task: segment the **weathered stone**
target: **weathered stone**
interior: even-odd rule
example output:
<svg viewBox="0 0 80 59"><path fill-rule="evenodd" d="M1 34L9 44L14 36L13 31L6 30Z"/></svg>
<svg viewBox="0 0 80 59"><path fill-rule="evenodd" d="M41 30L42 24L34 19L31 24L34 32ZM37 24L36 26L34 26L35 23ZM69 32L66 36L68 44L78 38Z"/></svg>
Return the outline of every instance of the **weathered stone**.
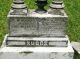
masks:
<svg viewBox="0 0 80 59"><path fill-rule="evenodd" d="M63 9L64 7L64 5L62 4L52 4L49 6L53 9Z"/></svg>
<svg viewBox="0 0 80 59"><path fill-rule="evenodd" d="M6 39L4 39L4 43L1 45L3 45L1 49L0 50L0 59L73 59L74 52L72 46L71 47L70 43L68 43L68 47L6 47L5 42Z"/></svg>
<svg viewBox="0 0 80 59"><path fill-rule="evenodd" d="M41 38L35 37L11 37L7 36L6 40L7 38L6 43L7 46L13 46L11 47L16 46L14 47L18 46L16 47L20 46L18 47L24 47L22 46L26 47L24 46L29 47L67 47L68 45L68 37L67 36L63 37L60 37L56 38L58 37L53 38L49 37L51 38L46 37L46 38L41 37L43 38L39 37Z"/></svg>
<svg viewBox="0 0 80 59"><path fill-rule="evenodd" d="M65 48L40 48L42 47L38 48L39 47L33 48L19 47L5 47L0 50L1 56L0 54L0 59L6 59L4 58L9 59L73 59L73 51L71 47Z"/></svg>
<svg viewBox="0 0 80 59"><path fill-rule="evenodd" d="M11 13L9 14L14 15L27 15L27 11L29 11L25 8L26 9L13 9Z"/></svg>
<svg viewBox="0 0 80 59"><path fill-rule="evenodd" d="M66 14L63 9L59 9L62 8L62 0L54 0L53 4L56 4L53 6L52 4L52 8L55 9L53 13L54 14L52 14L48 12L44 13L39 13L41 14L32 11L28 12L23 0L14 0L12 5L12 9L10 11L8 15L9 31L9 35L6 35L4 39L3 43L0 50L0 59L73 59L74 52L72 46L71 46L67 36L66 36L67 20L68 16ZM38 7L41 7L43 9L44 9L43 6L46 4L44 4L39 2L40 1L45 1L43 0L38 0L39 3L38 3ZM42 5L43 5L42 7L41 6Z"/></svg>
<svg viewBox="0 0 80 59"><path fill-rule="evenodd" d="M13 0L14 3L24 3L24 0Z"/></svg>
<svg viewBox="0 0 80 59"><path fill-rule="evenodd" d="M52 3L55 4L62 4L64 2L62 1L53 0Z"/></svg>
<svg viewBox="0 0 80 59"><path fill-rule="evenodd" d="M26 5L24 4L12 4L12 8L19 9L25 9L26 7Z"/></svg>
<svg viewBox="0 0 80 59"><path fill-rule="evenodd" d="M11 7L12 7L11 12L10 14L13 15L27 15L28 11L28 10L25 4L24 5L24 0L13 0L13 3Z"/></svg>
<svg viewBox="0 0 80 59"><path fill-rule="evenodd" d="M80 54L80 42L71 42L72 45L75 50Z"/></svg>
<svg viewBox="0 0 80 59"><path fill-rule="evenodd" d="M59 10L64 8L64 5L62 0L53 0L51 5L50 6L51 9L59 9Z"/></svg>
<svg viewBox="0 0 80 59"><path fill-rule="evenodd" d="M9 27L10 25L9 30L10 37L11 36L30 36L45 37L52 37L61 36L65 36L66 35L66 31L67 23L66 25L67 21L67 17L64 13L64 16L58 15L44 14L38 14L34 13L36 14L32 13L31 14L27 16L26 15L20 16L21 15L14 16L16 15L10 15L9 13L8 17L9 21Z"/></svg>
<svg viewBox="0 0 80 59"><path fill-rule="evenodd" d="M56 3L63 3L63 0L54 0L51 2Z"/></svg>

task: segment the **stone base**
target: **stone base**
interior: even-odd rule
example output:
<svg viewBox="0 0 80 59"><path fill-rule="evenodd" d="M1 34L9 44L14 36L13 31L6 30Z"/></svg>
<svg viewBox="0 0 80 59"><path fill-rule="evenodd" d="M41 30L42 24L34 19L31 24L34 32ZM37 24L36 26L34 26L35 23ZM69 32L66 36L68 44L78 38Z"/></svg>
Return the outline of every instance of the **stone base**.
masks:
<svg viewBox="0 0 80 59"><path fill-rule="evenodd" d="M6 41L6 46L9 47L67 47L68 45L68 41L69 39L67 35L64 37L11 37L8 35L4 36L6 37L4 41Z"/></svg>
<svg viewBox="0 0 80 59"><path fill-rule="evenodd" d="M69 47L63 47L65 48L59 47L60 48L56 47L57 48L53 47L34 47L36 48L32 47L5 47L1 48L0 53L0 59L73 59L73 56L74 52L71 45L67 46Z"/></svg>
<svg viewBox="0 0 80 59"><path fill-rule="evenodd" d="M72 47L68 41L68 47L6 47L5 43L5 39L0 50L0 59L73 59L74 52ZM6 40L6 37L5 38Z"/></svg>

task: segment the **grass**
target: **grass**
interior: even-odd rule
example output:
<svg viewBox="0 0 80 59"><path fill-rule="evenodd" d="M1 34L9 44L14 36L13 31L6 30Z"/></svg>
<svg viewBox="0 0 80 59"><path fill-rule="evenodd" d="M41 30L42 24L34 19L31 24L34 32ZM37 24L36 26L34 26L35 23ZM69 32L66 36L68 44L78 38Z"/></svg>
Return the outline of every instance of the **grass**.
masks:
<svg viewBox="0 0 80 59"><path fill-rule="evenodd" d="M68 34L70 38L70 40L79 41L80 41L80 0L65 0L64 3L65 3L65 7L66 13L67 13L69 17L68 24Z"/></svg>
<svg viewBox="0 0 80 59"><path fill-rule="evenodd" d="M68 23L67 34L68 34L71 41L73 40L74 41L80 41L80 0L64 0L65 8L65 10L68 16L69 16ZM0 0L0 46L6 33L9 33L7 32L8 30L7 26L8 28L7 23L7 15L9 11L11 6L12 0ZM35 0L27 0L29 1L25 0L25 2L27 6L27 7L32 9L37 7L35 4ZM49 3L46 7L47 9L52 0L48 0L48 4ZM76 56L73 58L78 59L80 58Z"/></svg>

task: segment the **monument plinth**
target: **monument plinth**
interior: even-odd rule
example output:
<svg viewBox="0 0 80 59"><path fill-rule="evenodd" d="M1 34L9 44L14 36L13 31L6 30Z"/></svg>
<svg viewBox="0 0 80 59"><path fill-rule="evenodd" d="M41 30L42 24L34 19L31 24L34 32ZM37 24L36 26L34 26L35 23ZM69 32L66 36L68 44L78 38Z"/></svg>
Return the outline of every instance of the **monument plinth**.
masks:
<svg viewBox="0 0 80 59"><path fill-rule="evenodd" d="M62 4L63 4L61 0L55 0L52 2L52 6L49 7L52 8L48 10L48 11L44 9L44 7L47 3L47 0L38 0L36 1L38 8L39 9L33 10L29 10L29 12L23 0L14 0L10 11L8 15L9 32L5 37L3 43L1 47L2 47L0 51L0 59L6 59L4 58L9 59L73 59L74 52L69 40L69 39L66 33L68 17L65 12L62 6Z"/></svg>

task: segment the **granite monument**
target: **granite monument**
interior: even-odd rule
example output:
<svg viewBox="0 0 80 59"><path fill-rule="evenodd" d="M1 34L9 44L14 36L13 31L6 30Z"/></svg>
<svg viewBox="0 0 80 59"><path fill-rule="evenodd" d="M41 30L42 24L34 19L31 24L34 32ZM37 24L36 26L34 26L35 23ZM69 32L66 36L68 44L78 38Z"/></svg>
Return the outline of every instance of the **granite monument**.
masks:
<svg viewBox="0 0 80 59"><path fill-rule="evenodd" d="M52 1L51 5L50 5L48 10L45 9L44 6L47 5L47 0L36 0L35 2L38 7L35 11L35 8L34 10L30 9L30 11L26 6L24 2L24 0L13 0L13 3L12 3L10 11L8 15L8 24L9 32L5 37L3 43L1 47L2 47L0 51L0 59L6 59L4 58L9 59L73 59L74 52L69 40L69 39L66 33L68 18L68 17L64 10L64 5L62 0L56 0Z"/></svg>

